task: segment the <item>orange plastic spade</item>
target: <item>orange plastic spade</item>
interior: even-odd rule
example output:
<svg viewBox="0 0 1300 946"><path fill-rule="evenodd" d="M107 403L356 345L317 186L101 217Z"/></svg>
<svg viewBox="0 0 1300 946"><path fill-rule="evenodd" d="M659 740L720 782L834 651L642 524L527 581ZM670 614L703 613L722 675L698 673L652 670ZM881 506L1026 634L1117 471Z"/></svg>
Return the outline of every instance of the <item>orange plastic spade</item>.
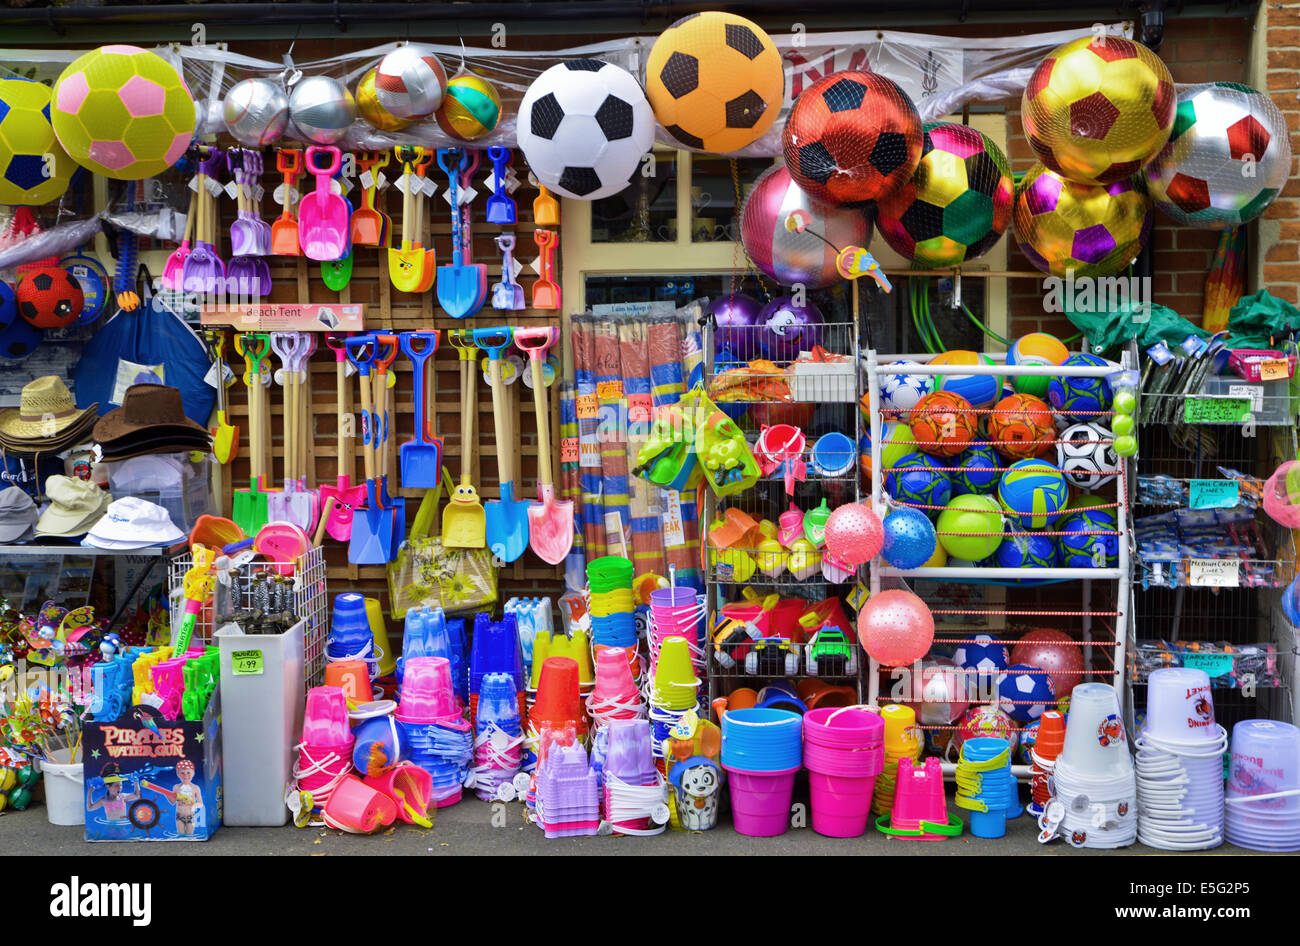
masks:
<svg viewBox="0 0 1300 946"><path fill-rule="evenodd" d="M383 231L383 218L374 208L377 186L363 188L362 195L362 206L353 213L351 220L352 228L351 234L353 244L378 246L381 242ZM356 162L363 174L379 166L379 156L372 152L364 152L356 155Z"/></svg>
<svg viewBox="0 0 1300 946"><path fill-rule="evenodd" d="M292 191L294 184L302 169L302 151L298 149L279 149L277 153L277 168L284 176L284 208L280 217L273 222L271 229L271 250L274 255L300 255L298 224L292 213Z"/></svg>

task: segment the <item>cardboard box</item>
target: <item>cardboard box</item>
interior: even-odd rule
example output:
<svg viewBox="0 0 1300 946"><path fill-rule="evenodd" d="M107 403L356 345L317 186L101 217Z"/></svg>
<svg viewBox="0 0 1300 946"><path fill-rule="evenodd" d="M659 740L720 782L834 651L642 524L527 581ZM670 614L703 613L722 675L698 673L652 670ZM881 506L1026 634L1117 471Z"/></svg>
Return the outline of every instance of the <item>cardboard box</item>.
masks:
<svg viewBox="0 0 1300 946"><path fill-rule="evenodd" d="M167 720L149 706L132 706L117 722L87 722L83 731L86 841L203 841L214 835L222 820L221 712L218 689L201 721Z"/></svg>

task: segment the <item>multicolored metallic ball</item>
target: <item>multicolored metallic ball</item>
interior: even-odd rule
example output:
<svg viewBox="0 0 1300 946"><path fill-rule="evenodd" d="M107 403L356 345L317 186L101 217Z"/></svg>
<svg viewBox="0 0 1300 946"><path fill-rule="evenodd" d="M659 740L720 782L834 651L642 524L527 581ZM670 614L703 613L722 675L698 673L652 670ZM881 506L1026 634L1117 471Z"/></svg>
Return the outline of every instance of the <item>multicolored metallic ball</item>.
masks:
<svg viewBox="0 0 1300 946"><path fill-rule="evenodd" d="M238 142L250 148L267 146L280 139L289 124L289 97L279 82L266 78L248 78L237 83L223 100L223 120L228 131Z"/></svg>

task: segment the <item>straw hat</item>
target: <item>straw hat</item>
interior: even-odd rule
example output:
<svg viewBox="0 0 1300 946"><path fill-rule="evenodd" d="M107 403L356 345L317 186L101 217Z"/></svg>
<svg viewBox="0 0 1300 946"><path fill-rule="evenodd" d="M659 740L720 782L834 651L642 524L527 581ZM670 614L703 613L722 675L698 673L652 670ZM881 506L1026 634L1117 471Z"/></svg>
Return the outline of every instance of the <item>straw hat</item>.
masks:
<svg viewBox="0 0 1300 946"><path fill-rule="evenodd" d="M32 447L46 444L74 431L80 437L94 422L98 405L94 403L84 410L78 410L73 396L61 378L51 375L35 379L22 388L19 408L0 411L0 439Z"/></svg>

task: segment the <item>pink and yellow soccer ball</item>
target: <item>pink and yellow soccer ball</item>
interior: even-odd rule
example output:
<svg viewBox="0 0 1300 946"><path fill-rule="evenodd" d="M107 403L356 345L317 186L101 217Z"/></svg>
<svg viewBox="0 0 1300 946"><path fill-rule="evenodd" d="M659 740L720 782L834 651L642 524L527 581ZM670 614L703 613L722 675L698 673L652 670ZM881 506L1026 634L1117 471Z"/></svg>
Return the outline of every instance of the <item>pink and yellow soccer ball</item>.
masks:
<svg viewBox="0 0 1300 946"><path fill-rule="evenodd" d="M118 44L100 47L74 60L58 78L51 95L51 123L59 142L73 160L95 173L118 180L139 180L160 174L183 156L195 132L196 106L183 78L171 64L156 54L134 46Z"/></svg>

